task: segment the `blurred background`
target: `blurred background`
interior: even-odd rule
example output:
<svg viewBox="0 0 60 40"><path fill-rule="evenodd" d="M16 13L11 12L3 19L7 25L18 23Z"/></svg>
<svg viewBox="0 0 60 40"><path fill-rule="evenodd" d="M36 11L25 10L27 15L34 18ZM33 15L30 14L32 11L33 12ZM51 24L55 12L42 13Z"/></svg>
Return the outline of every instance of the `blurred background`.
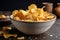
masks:
<svg viewBox="0 0 60 40"><path fill-rule="evenodd" d="M56 2L57 4L60 0L0 0L0 11L10 11L16 9L21 9L19 8L24 9L26 9L28 5L32 4L33 3L37 4L38 7L41 7L42 6L42 2L49 2L54 3L54 6L56 6Z"/></svg>
<svg viewBox="0 0 60 40"><path fill-rule="evenodd" d="M46 2L53 3L53 10L54 12L54 8L57 7L57 4L58 2L59 4L60 0L0 0L0 11L12 11L16 9L25 9L23 10L27 9L28 6L33 3L36 4L37 4L38 7L42 7L44 5L41 3Z"/></svg>

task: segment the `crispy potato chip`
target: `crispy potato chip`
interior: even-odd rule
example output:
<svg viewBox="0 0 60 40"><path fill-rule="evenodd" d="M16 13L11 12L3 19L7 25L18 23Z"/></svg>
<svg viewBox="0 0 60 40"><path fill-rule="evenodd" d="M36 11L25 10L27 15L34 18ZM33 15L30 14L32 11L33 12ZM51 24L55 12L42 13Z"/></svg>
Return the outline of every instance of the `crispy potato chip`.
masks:
<svg viewBox="0 0 60 40"><path fill-rule="evenodd" d="M6 37L6 39L12 36L15 37L17 37L17 34L10 34L4 33L3 35L5 39Z"/></svg>
<svg viewBox="0 0 60 40"><path fill-rule="evenodd" d="M1 18L6 18L6 16L4 15L0 15L3 17Z"/></svg>
<svg viewBox="0 0 60 40"><path fill-rule="evenodd" d="M0 15L0 18L7 18L7 16L5 15Z"/></svg>
<svg viewBox="0 0 60 40"><path fill-rule="evenodd" d="M38 8L38 12L41 14L45 14L44 10L42 9L44 8Z"/></svg>
<svg viewBox="0 0 60 40"><path fill-rule="evenodd" d="M20 11L24 16L28 15L28 12L24 11L25 10L20 10Z"/></svg>
<svg viewBox="0 0 60 40"><path fill-rule="evenodd" d="M33 17L30 13L28 16L27 14L27 19L29 19L33 20Z"/></svg>
<svg viewBox="0 0 60 40"><path fill-rule="evenodd" d="M12 13L13 16L16 16L18 14L18 10L14 10Z"/></svg>
<svg viewBox="0 0 60 40"><path fill-rule="evenodd" d="M29 6L28 7L29 10L33 9L37 9L37 6L34 4L32 4Z"/></svg>
<svg viewBox="0 0 60 40"><path fill-rule="evenodd" d="M19 21L21 19L18 17L14 17L14 21L15 20Z"/></svg>

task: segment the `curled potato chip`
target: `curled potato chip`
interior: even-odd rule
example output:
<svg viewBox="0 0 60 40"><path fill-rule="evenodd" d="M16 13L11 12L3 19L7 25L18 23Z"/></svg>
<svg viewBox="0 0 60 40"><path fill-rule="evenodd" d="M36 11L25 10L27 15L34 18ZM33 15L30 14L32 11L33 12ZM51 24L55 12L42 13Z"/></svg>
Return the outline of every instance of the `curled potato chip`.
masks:
<svg viewBox="0 0 60 40"><path fill-rule="evenodd" d="M18 14L18 10L14 10L12 13L13 16L16 16Z"/></svg>
<svg viewBox="0 0 60 40"><path fill-rule="evenodd" d="M28 12L24 11L25 10L20 10L20 11L24 16L28 15Z"/></svg>
<svg viewBox="0 0 60 40"><path fill-rule="evenodd" d="M43 8L38 8L38 12L41 14L45 14Z"/></svg>
<svg viewBox="0 0 60 40"><path fill-rule="evenodd" d="M33 20L33 18L32 14L28 14L30 15L27 15L27 19L29 19Z"/></svg>
<svg viewBox="0 0 60 40"><path fill-rule="evenodd" d="M0 18L7 18L7 16L5 15L0 15Z"/></svg>
<svg viewBox="0 0 60 40"><path fill-rule="evenodd" d="M6 16L4 15L0 15L3 17L1 18L6 18Z"/></svg>
<svg viewBox="0 0 60 40"><path fill-rule="evenodd" d="M20 18L18 17L14 17L14 20L18 20L19 22Z"/></svg>
<svg viewBox="0 0 60 40"><path fill-rule="evenodd" d="M34 4L32 4L29 6L28 7L29 10L33 9L37 9L37 6Z"/></svg>
<svg viewBox="0 0 60 40"><path fill-rule="evenodd" d="M38 12L34 9L31 9L32 16L34 17L38 16Z"/></svg>

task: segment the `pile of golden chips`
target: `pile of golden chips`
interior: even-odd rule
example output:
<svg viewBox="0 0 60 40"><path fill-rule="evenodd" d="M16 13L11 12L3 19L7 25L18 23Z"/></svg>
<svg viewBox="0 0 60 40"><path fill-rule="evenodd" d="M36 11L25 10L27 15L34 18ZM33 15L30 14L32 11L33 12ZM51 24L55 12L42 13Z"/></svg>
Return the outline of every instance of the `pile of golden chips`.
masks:
<svg viewBox="0 0 60 40"><path fill-rule="evenodd" d="M42 20L50 20L54 18L54 14L53 16L50 12L49 14L48 12L43 10L43 6L42 8L36 8L38 7L34 4L30 4L32 5L28 6L28 10L24 10L20 9L21 10L15 10L12 12L13 18L14 20L23 21L34 22L34 21L39 22Z"/></svg>

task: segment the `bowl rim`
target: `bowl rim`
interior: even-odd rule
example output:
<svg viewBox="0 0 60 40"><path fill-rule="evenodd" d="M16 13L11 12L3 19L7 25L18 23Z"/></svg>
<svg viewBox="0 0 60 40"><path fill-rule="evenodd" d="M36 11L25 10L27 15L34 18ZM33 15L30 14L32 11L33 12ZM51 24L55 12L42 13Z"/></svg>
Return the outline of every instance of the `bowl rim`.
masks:
<svg viewBox="0 0 60 40"><path fill-rule="evenodd" d="M55 20L57 19L57 16L53 14L55 17L53 19L44 21L43 22L39 21L41 22L32 21L34 22L22 21L21 20L19 21L13 19L13 15L10 15L10 19L17 22L28 23L44 23Z"/></svg>

